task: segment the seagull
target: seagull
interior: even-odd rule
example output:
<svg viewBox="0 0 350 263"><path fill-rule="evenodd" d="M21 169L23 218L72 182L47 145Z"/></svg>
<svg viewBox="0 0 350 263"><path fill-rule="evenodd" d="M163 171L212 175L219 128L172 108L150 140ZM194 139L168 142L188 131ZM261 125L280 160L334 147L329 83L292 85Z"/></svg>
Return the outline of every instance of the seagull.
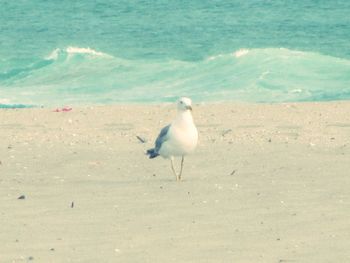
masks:
<svg viewBox="0 0 350 263"><path fill-rule="evenodd" d="M172 123L162 128L155 142L155 147L151 149L147 150L147 154L151 160L152 159L158 156L162 156L163 158L170 159L171 163L171 168L175 176L177 181L180 181L182 173L184 160L184 156L194 151L197 145L198 139L198 132L196 127L193 121L192 113L192 103L191 98L183 97L178 100L177 105L177 115ZM177 174L174 168L174 157L179 157L177 156L182 156L181 162L181 166L179 174Z"/></svg>

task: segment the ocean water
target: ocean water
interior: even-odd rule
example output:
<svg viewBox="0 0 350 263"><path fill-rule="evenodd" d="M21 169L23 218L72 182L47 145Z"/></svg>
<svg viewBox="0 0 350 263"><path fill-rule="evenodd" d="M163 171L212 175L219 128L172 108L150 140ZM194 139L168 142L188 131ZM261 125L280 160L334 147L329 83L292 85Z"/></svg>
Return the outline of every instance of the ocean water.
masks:
<svg viewBox="0 0 350 263"><path fill-rule="evenodd" d="M215 101L272 102L350 100L350 0L305 0L301 1L283 0L176 0L172 1L120 0L53 1L35 0L0 0L0 107L80 105L126 103L153 103L173 101L180 96L190 96L195 102Z"/></svg>

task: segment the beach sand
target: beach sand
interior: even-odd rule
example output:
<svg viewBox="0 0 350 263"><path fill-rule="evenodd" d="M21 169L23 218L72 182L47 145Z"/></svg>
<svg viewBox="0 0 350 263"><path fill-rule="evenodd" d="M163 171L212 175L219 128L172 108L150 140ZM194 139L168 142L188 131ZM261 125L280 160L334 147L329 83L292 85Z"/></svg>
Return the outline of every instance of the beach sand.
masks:
<svg viewBox="0 0 350 263"><path fill-rule="evenodd" d="M226 103L194 105L194 118L199 130L200 140L196 152L185 159L183 181L177 183L170 169L170 162L161 158L148 159L144 152L151 147L160 129L171 121L176 114L175 105L142 106L138 105L74 108L69 112L53 112L53 108L0 110L0 262L99 262L150 262L154 263L185 262L350 262L350 102L330 102L326 103L266 104L244 104ZM146 139L147 143L141 143L136 136Z"/></svg>

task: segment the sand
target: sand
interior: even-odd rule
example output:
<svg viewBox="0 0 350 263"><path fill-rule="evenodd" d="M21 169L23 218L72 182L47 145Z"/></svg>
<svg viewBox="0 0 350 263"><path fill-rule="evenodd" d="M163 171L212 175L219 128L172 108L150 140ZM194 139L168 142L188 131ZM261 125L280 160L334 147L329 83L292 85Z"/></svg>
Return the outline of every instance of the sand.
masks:
<svg viewBox="0 0 350 263"><path fill-rule="evenodd" d="M182 182L176 182L168 161L160 158L149 160L143 153L152 145L160 129L173 119L175 110L173 105L144 106L139 105L73 108L71 112L53 112L51 108L0 110L0 262L153 262L277 262L350 262L350 102L331 102L325 103L275 104L211 104L195 105L193 114L200 133L200 141L196 152L186 158ZM146 139L147 143L141 143L136 136Z"/></svg>

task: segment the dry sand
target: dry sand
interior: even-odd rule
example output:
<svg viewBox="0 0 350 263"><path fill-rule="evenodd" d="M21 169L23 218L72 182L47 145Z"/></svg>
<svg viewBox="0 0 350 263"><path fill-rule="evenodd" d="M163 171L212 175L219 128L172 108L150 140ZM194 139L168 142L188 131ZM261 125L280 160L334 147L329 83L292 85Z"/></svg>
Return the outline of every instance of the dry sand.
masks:
<svg viewBox="0 0 350 263"><path fill-rule="evenodd" d="M182 182L176 182L168 161L160 158L149 160L143 153L152 146L160 128L172 120L175 110L173 105L147 106L117 106L86 108L75 108L69 112L54 112L50 109L0 110L0 262L89 262L93 263L116 262L149 262L153 263L186 262L350 262L350 102L278 104L273 105L225 104L195 105L194 117L200 133L200 143L195 153L186 158ZM136 136L147 139L147 143L141 143ZM24 194L25 199L17 199Z"/></svg>

